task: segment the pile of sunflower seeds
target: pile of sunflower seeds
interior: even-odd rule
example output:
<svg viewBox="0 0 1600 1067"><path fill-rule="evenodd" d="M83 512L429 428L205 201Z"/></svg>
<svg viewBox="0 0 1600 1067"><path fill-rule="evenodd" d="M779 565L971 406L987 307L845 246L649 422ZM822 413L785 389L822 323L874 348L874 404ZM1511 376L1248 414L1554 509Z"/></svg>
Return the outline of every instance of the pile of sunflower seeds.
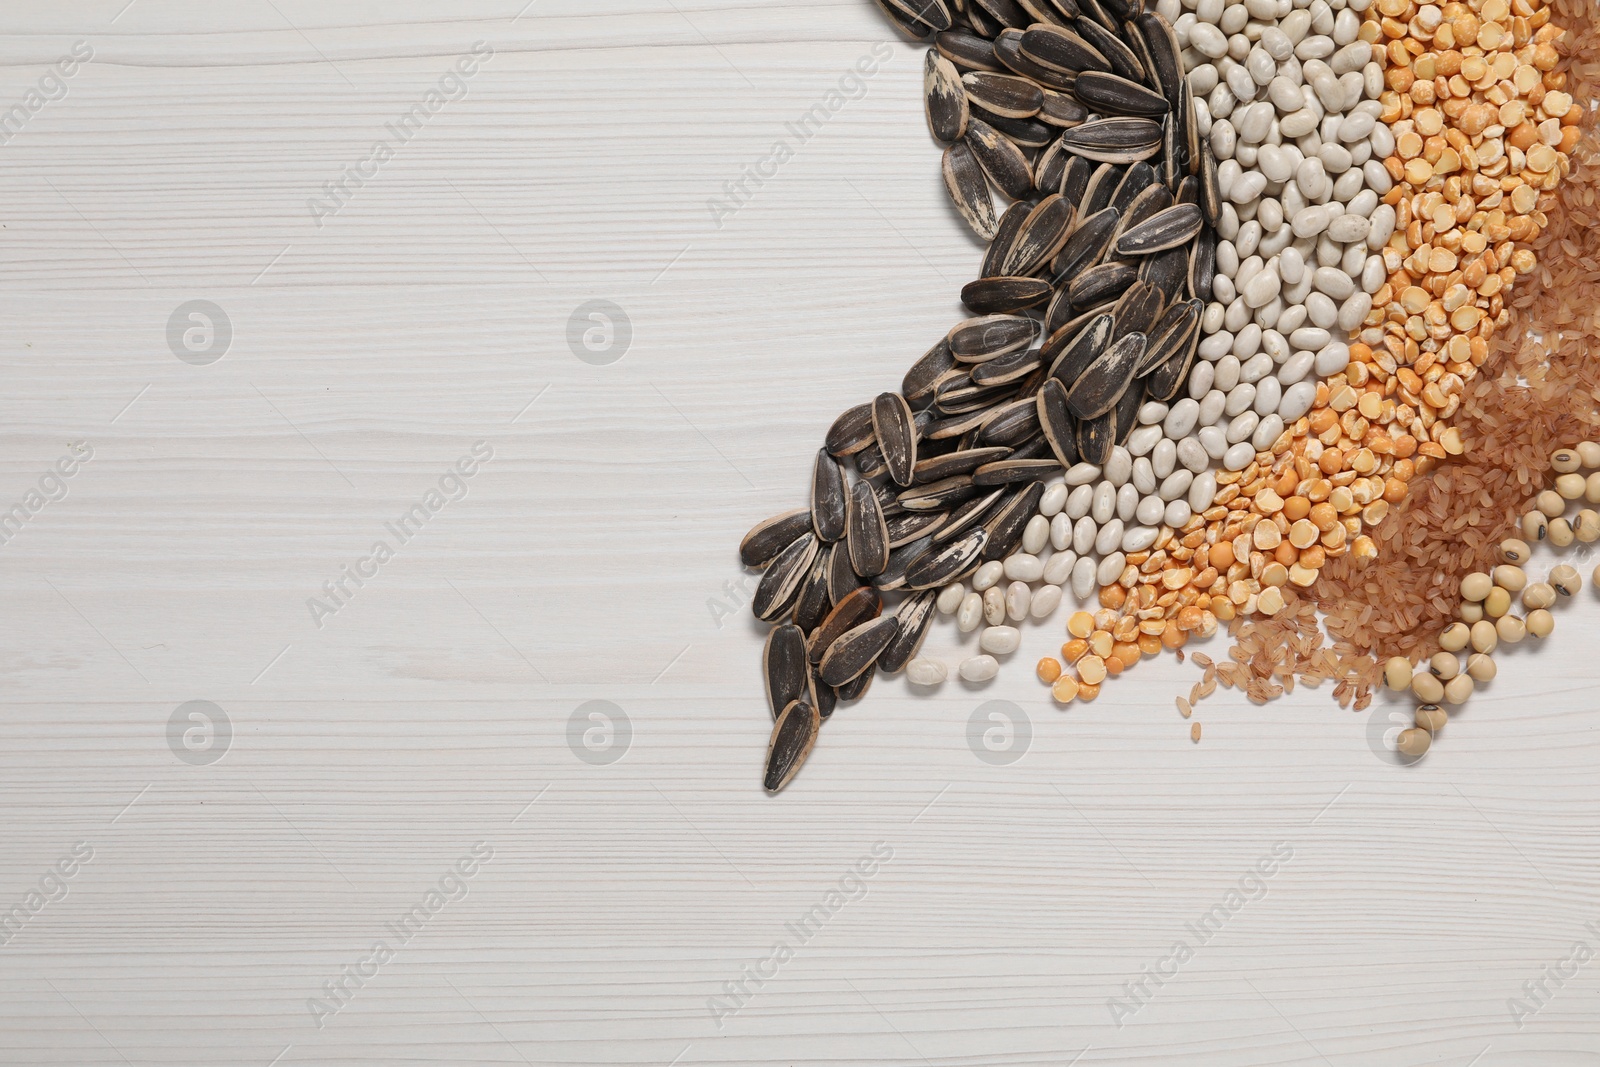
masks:
<svg viewBox="0 0 1600 1067"><path fill-rule="evenodd" d="M961 291L974 316L958 324L907 371L900 390L847 410L831 426L813 468L810 506L763 520L741 542L744 565L764 570L751 606L757 618L776 624L766 643L762 671L774 723L763 776L766 789L780 790L800 768L837 703L860 699L877 672L897 673L913 661L936 610L938 596L986 566L999 570L1036 530L1049 477L1092 478L1127 456L1127 439L1187 386L1216 269L1216 224L1223 213L1216 159L1201 137L1177 35L1166 17L1128 0L875 0L897 27L918 41L934 36L925 71L927 122L944 149L944 182L963 219L989 243L978 278ZM1127 551L1120 522L1109 540L1106 548ZM985 648L1004 652L1006 635L985 635ZM963 677L992 677L981 663ZM997 213L994 190L1010 203Z"/></svg>

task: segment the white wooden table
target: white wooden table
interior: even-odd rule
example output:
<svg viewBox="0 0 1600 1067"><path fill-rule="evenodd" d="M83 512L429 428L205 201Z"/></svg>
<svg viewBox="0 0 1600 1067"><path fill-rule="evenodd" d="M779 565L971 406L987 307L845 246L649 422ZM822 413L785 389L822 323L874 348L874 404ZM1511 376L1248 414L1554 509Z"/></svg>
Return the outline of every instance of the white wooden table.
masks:
<svg viewBox="0 0 1600 1067"><path fill-rule="evenodd" d="M1392 703L1358 716L1309 691L1262 709L1226 693L1200 707L1200 746L1172 707L1199 672L1164 658L1065 713L1050 705L1027 665L1060 642L1062 616L1032 630L998 683L917 696L893 679L838 715L794 787L768 798L757 781L770 720L757 685L759 642L732 547L753 520L800 502L812 451L834 413L889 386L954 318L979 251L945 203L919 105L921 51L897 41L867 1L608 0L390 1L12 0L0 16L0 114L21 105L0 148L1 515L21 504L0 554L8 623L0 640L0 910L0 1020L0 1063L21 1065L644 1064L1592 1065L1600 1055L1600 963L1588 963L1520 1021L1507 1002L1600 933L1593 594L1563 614L1546 651L1517 650L1421 765L1397 769L1380 756ZM969 719L990 699L1015 702L1030 735L1013 763L982 761L969 744ZM717 221L708 203L757 166L770 174ZM81 41L94 55L58 82L49 71ZM574 314L591 300L615 304L610 329ZM804 141L788 127L820 103L828 115ZM850 74L884 40L893 52L868 78ZM928 647L951 656L957 635L944 619Z"/></svg>

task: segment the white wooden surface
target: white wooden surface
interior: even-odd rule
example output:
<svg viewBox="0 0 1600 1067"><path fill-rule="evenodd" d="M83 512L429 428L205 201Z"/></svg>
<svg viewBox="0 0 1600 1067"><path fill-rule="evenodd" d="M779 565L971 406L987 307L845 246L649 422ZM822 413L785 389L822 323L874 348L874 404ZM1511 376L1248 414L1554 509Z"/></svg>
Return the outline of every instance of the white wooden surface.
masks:
<svg viewBox="0 0 1600 1067"><path fill-rule="evenodd" d="M1163 659L1064 714L1050 707L1027 664L1060 641L1060 618L1034 629L999 683L915 697L896 679L838 715L796 785L775 799L757 787L769 719L757 688L758 627L711 610L740 576L732 547L750 522L799 501L813 447L835 412L891 384L953 318L978 252L944 203L919 107L920 51L894 40L893 58L719 230L706 206L889 32L867 1L607 0L458 0L454 3L271 0L12 0L0 16L0 112L18 102L78 39L95 57L0 150L0 512L80 440L94 457L0 552L7 622L0 640L0 909L17 904L81 841L94 856L0 948L0 1063L22 1065L583 1064L1582 1065L1600 1059L1600 963L1589 963L1518 1030L1506 1003L1600 925L1593 598L1587 591L1542 653L1519 650L1419 767L1386 766L1369 742L1385 726L1309 692L1261 709L1225 694L1201 708L1205 742L1193 746L1171 703L1198 671ZM320 630L305 604L481 439L494 460ZM468 86L319 229L305 206L479 40L495 50ZM479 841L494 857L319 1029L308 1004ZM713 1017L725 983L739 980L877 844L893 856L733 1014ZM193 298L219 303L235 331L224 359L196 367L168 349L167 317ZM593 298L625 308L633 343L619 362L590 366L568 349L567 317ZM968 749L968 718L987 699L1014 700L1032 724L1024 758L995 767ZM234 728L224 759L192 766L168 748L168 717L191 699L219 704ZM624 708L633 736L621 760L592 766L568 747L568 717L590 699ZM1293 855L1205 946L1185 932L1277 845ZM1107 1002L1185 938L1195 954L1118 1028ZM950 654L956 637L945 621L928 646Z"/></svg>

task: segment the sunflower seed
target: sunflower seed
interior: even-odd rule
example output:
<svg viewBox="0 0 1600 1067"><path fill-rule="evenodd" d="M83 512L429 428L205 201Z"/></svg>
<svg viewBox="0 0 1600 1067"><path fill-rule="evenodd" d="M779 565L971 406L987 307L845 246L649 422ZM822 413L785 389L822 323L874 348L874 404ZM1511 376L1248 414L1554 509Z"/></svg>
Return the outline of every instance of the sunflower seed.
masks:
<svg viewBox="0 0 1600 1067"><path fill-rule="evenodd" d="M1033 480L1021 488L1010 493L1005 502L985 524L987 539L982 556L984 561L1003 559L1014 551L1020 543L1027 524L1037 513L1044 491L1043 481Z"/></svg>
<svg viewBox="0 0 1600 1067"><path fill-rule="evenodd" d="M1060 463L1054 458L1017 459L1009 458L980 467L973 475L974 483L985 487L1035 481L1061 469ZM1035 405L1035 401L1030 398L1029 405Z"/></svg>
<svg viewBox="0 0 1600 1067"><path fill-rule="evenodd" d="M1040 23L1023 33L1019 45L1021 53L1024 57L1049 70L1076 74L1088 70L1109 71L1111 67L1105 55L1092 46L1082 37L1068 29Z"/></svg>
<svg viewBox="0 0 1600 1067"><path fill-rule="evenodd" d="M1062 285L1052 290L1051 300L1045 314L1044 333L1047 338L1052 338L1067 324L1074 321L1079 315L1071 305L1066 285Z"/></svg>
<svg viewBox="0 0 1600 1067"><path fill-rule="evenodd" d="M822 541L832 543L844 536L847 505L847 491L843 471L838 462L823 448L818 452L814 465L811 499L811 515L816 534Z"/></svg>
<svg viewBox="0 0 1600 1067"><path fill-rule="evenodd" d="M1041 432L1036 431L1028 440L1016 447L1009 459L1016 460L1053 459L1053 453L1048 441ZM1032 395L1037 396L1037 390L1034 390ZM1038 418L1035 411L1034 419Z"/></svg>
<svg viewBox="0 0 1600 1067"><path fill-rule="evenodd" d="M1114 412L1095 419L1077 422L1075 440L1081 462L1102 466L1108 461L1116 444L1116 417Z"/></svg>
<svg viewBox="0 0 1600 1067"><path fill-rule="evenodd" d="M995 397L1015 392L1016 386L1003 385L989 390L990 397L974 406L973 410L955 414L934 424L925 432L924 437L931 440L942 440L961 437L976 429L988 416L988 408Z"/></svg>
<svg viewBox="0 0 1600 1067"><path fill-rule="evenodd" d="M897 499L905 510L914 512L933 511L943 511L977 494L978 490L973 487L970 475L957 474L912 487L900 493Z"/></svg>
<svg viewBox="0 0 1600 1067"><path fill-rule="evenodd" d="M1198 323L1204 304L1197 300L1182 300L1174 303L1164 311L1152 329L1148 333L1150 340L1135 376L1145 377L1179 352Z"/></svg>
<svg viewBox="0 0 1600 1067"><path fill-rule="evenodd" d="M891 479L899 486L910 486L912 478L912 471L916 461L917 439L910 408L905 399L897 393L880 393L873 403L873 422L875 435L883 452Z"/></svg>
<svg viewBox="0 0 1600 1067"><path fill-rule="evenodd" d="M854 460L856 469L861 478L870 480L878 478L887 473L888 467L880 446L876 442L855 455Z"/></svg>
<svg viewBox="0 0 1600 1067"><path fill-rule="evenodd" d="M1146 398L1146 391L1143 382L1133 382L1125 392L1109 416L1112 420L1112 438L1116 445L1124 445L1131 432L1138 424L1138 413Z"/></svg>
<svg viewBox="0 0 1600 1067"><path fill-rule="evenodd" d="M1035 161L1034 166L1034 189L1040 193L1048 195L1058 193L1067 162L1077 157L1065 152L1057 141L1053 141L1044 148Z"/></svg>
<svg viewBox="0 0 1600 1067"><path fill-rule="evenodd" d="M998 221L993 202L983 170L965 140L947 146L943 156L943 176L946 189L958 211L973 231L986 240L995 237Z"/></svg>
<svg viewBox="0 0 1600 1067"><path fill-rule="evenodd" d="M1024 198L1032 187L1032 173L1027 158L1019 147L986 122L973 118L961 143L967 146L983 172L998 189L1014 200Z"/></svg>
<svg viewBox="0 0 1600 1067"><path fill-rule="evenodd" d="M1113 261L1100 264L1079 274L1071 284L1069 292L1074 307L1081 308L1092 307L1113 297L1137 278L1137 268L1125 262Z"/></svg>
<svg viewBox="0 0 1600 1067"><path fill-rule="evenodd" d="M872 666L879 655L898 632L898 622L893 615L884 615L865 622L845 632L834 639L825 651L819 665L819 676L824 683L836 687L844 685Z"/></svg>
<svg viewBox="0 0 1600 1067"><path fill-rule="evenodd" d="M1120 219L1114 243L1121 238L1122 234L1173 205L1173 197L1169 188L1157 181L1144 189L1135 196Z"/></svg>
<svg viewBox="0 0 1600 1067"><path fill-rule="evenodd" d="M820 544L811 533L807 532L781 551L767 567L752 598L752 612L763 621L773 621L785 614L792 607L807 576Z"/></svg>
<svg viewBox="0 0 1600 1067"><path fill-rule="evenodd" d="M1008 28L994 38L994 52L996 59L1012 72L1034 81L1043 87L1070 93L1075 81L1076 73L1069 71L1053 69L1038 63L1022 53L1021 44L1023 30Z"/></svg>
<svg viewBox="0 0 1600 1067"><path fill-rule="evenodd" d="M992 276L979 279L964 286L961 295L962 302L970 309L980 314L1017 312L1043 303L1052 296L1053 291L1048 280L1030 277L1008 276Z"/></svg>
<svg viewBox="0 0 1600 1067"><path fill-rule="evenodd" d="M830 718L836 707L838 695L835 689L821 682L817 669L813 664L811 669L812 679L812 687L816 697L816 707L818 711L820 720L825 721Z"/></svg>
<svg viewBox="0 0 1600 1067"><path fill-rule="evenodd" d="M1003 31L1004 27L986 13L975 7L967 0L956 0L967 23L975 34L994 40Z"/></svg>
<svg viewBox="0 0 1600 1067"><path fill-rule="evenodd" d="M1125 175L1125 169L1109 162L1095 165L1090 160L1084 160L1085 166L1095 166L1088 181L1079 208L1080 217L1087 218L1111 206L1114 195Z"/></svg>
<svg viewBox="0 0 1600 1067"><path fill-rule="evenodd" d="M866 483L872 490L885 519L894 515L903 513L904 509L898 504L897 497L900 488L886 480L880 484ZM847 526L847 542L849 537Z"/></svg>
<svg viewBox="0 0 1600 1067"><path fill-rule="evenodd" d="M888 0L873 0L894 26L912 40L921 41L934 31L933 27L926 23L920 21L904 11Z"/></svg>
<svg viewBox="0 0 1600 1067"><path fill-rule="evenodd" d="M1146 74L1146 78L1136 79L1141 83L1161 93L1161 87L1155 82L1155 61L1143 36L1132 23L1132 18L1119 18L1120 27L1117 31L1120 39L1132 50Z"/></svg>
<svg viewBox="0 0 1600 1067"><path fill-rule="evenodd" d="M1190 250L1188 279L1191 294L1196 297L1205 301L1211 301L1213 294L1213 281L1216 275L1216 246L1215 231L1208 227L1199 236Z"/></svg>
<svg viewBox="0 0 1600 1067"><path fill-rule="evenodd" d="M1045 89L1043 102L1037 117L1042 122L1056 127L1068 128L1080 124L1088 119L1089 111L1073 96L1063 91Z"/></svg>
<svg viewBox="0 0 1600 1067"><path fill-rule="evenodd" d="M864 671L864 672L846 684L837 688L836 692L839 702L848 703L860 700L865 695L876 675L876 671Z"/></svg>
<svg viewBox="0 0 1600 1067"><path fill-rule="evenodd" d="M1077 462L1076 443L1074 438L1075 424L1067 405L1067 390L1060 380L1052 377L1044 382L1036 398L1040 422L1043 433L1058 462L1065 468L1069 468Z"/></svg>
<svg viewBox="0 0 1600 1067"><path fill-rule="evenodd" d="M1218 174L1218 164L1208 142L1202 144L1200 149L1201 163L1199 174L1201 189L1198 202L1207 223L1213 227L1217 225L1221 217L1222 205Z"/></svg>
<svg viewBox="0 0 1600 1067"><path fill-rule="evenodd" d="M1034 320L1019 316L993 315L966 320L957 324L948 335L952 353L956 360L966 363L979 363L1029 347L1037 337L1037 325Z"/></svg>
<svg viewBox="0 0 1600 1067"><path fill-rule="evenodd" d="M931 349L909 369L902 381L902 393L912 407L924 407L933 400L938 384L946 374L955 369L956 365L946 338L942 338Z"/></svg>
<svg viewBox="0 0 1600 1067"><path fill-rule="evenodd" d="M848 546L843 540L833 545L829 553L829 565L828 588L830 602L836 606L840 603L851 593L864 585L862 579L855 573L849 558Z"/></svg>
<svg viewBox="0 0 1600 1067"><path fill-rule="evenodd" d="M984 447L951 452L944 455L919 460L914 475L914 485L929 484L945 478L969 474L983 464L1002 458L1010 453L1010 449L1003 447Z"/></svg>
<svg viewBox="0 0 1600 1067"><path fill-rule="evenodd" d="M1190 248L1179 247L1167 251L1143 257L1139 266L1139 278L1161 291L1169 302L1185 295L1188 280L1190 253Z"/></svg>
<svg viewBox="0 0 1600 1067"><path fill-rule="evenodd" d="M1148 54L1153 61L1150 84L1161 91L1174 111L1180 107L1181 87L1184 81L1184 66L1178 41L1172 27L1165 18L1153 13L1144 13L1131 20L1144 40Z"/></svg>
<svg viewBox="0 0 1600 1067"><path fill-rule="evenodd" d="M1203 303L1200 299L1191 299L1175 306L1164 316L1154 343L1158 350L1153 362L1148 362L1140 372L1148 392L1154 399L1164 402L1173 398L1186 382L1198 346Z"/></svg>
<svg viewBox="0 0 1600 1067"><path fill-rule="evenodd" d="M935 40L935 46L939 53L960 69L999 71L1004 68L995 57L993 42L965 31L950 30L938 34Z"/></svg>
<svg viewBox="0 0 1600 1067"><path fill-rule="evenodd" d="M935 613L938 590L927 590L903 600L895 612L898 627L895 636L878 657L876 668L886 674L897 674L919 650Z"/></svg>
<svg viewBox="0 0 1600 1067"><path fill-rule="evenodd" d="M1113 339L1118 339L1131 333L1142 333L1148 336L1164 310L1165 300L1160 290L1142 281L1135 281L1124 293L1113 309Z"/></svg>
<svg viewBox="0 0 1600 1067"><path fill-rule="evenodd" d="M1069 337L1065 337L1073 328L1071 324L1059 331L1041 351L1041 355L1049 361L1049 374L1070 388L1087 368L1111 343L1114 319L1110 313L1096 316ZM1063 341L1057 349L1058 338Z"/></svg>
<svg viewBox="0 0 1600 1067"><path fill-rule="evenodd" d="M888 563L884 571L872 579L872 585L882 592L898 590L904 586L906 566L913 560L931 549L935 543L933 535L927 534L890 552Z"/></svg>
<svg viewBox="0 0 1600 1067"><path fill-rule="evenodd" d="M1182 169L1189 174L1194 174L1199 164L1200 141L1199 128L1191 87L1186 79L1181 83L1179 106L1176 115L1179 132L1178 138Z"/></svg>
<svg viewBox="0 0 1600 1067"><path fill-rule="evenodd" d="M1128 388L1146 348L1147 338L1143 333L1131 333L1119 339L1087 368L1068 392L1068 406L1074 416L1082 421L1095 419L1112 410Z"/></svg>
<svg viewBox="0 0 1600 1067"><path fill-rule="evenodd" d="M939 413L952 418L975 415L981 416L999 400L1016 391L1016 386L1005 383L981 385L974 382L968 374L958 378L953 377L941 386L936 402ZM962 418L954 425L937 424L924 433L925 438L941 440L959 435L976 423L969 418Z"/></svg>
<svg viewBox="0 0 1600 1067"><path fill-rule="evenodd" d="M1043 148L1058 137L1059 130L1034 118L1016 119L993 113L978 104L969 101L970 118L979 120L989 125L1018 147L1029 150ZM1024 152L1024 158L1029 164L1030 183L1033 173L1030 152Z"/></svg>
<svg viewBox="0 0 1600 1067"><path fill-rule="evenodd" d="M1104 10L1098 0L1077 0L1082 11L1082 21L1092 20L1107 29L1115 29L1117 22L1109 13Z"/></svg>
<svg viewBox="0 0 1600 1067"><path fill-rule="evenodd" d="M1031 205L1025 201L1019 201L1012 204L1001 214L995 236L984 255L980 272L982 276L996 276L1003 273L1001 267L1030 213Z"/></svg>
<svg viewBox="0 0 1600 1067"><path fill-rule="evenodd" d="M804 634L801 628L791 623L785 623L770 630L763 652L763 672L769 705L775 720L794 699L812 700L813 690L809 659Z"/></svg>
<svg viewBox="0 0 1600 1067"><path fill-rule="evenodd" d="M1159 181L1155 168L1148 163L1142 161L1129 166L1111 197L1110 206L1116 209L1121 216L1126 216L1139 197Z"/></svg>
<svg viewBox="0 0 1600 1067"><path fill-rule="evenodd" d="M1066 22L1058 10L1051 4L1042 0L1017 0L1018 5L1025 10L1035 23L1044 23L1065 26Z"/></svg>
<svg viewBox="0 0 1600 1067"><path fill-rule="evenodd" d="M814 629L826 615L832 606L828 588L831 552L819 549L797 597L793 613L793 622L804 631Z"/></svg>
<svg viewBox="0 0 1600 1067"><path fill-rule="evenodd" d="M994 510L1001 505L1005 492L1003 487L993 489L983 495L975 496L951 509L946 523L934 536L935 543L942 544L962 537L976 525L981 525Z"/></svg>
<svg viewBox="0 0 1600 1067"><path fill-rule="evenodd" d="M970 72L961 76L961 83L969 101L991 113L1005 118L1026 119L1036 115L1043 103L1043 93L1039 86L1024 78L1014 75L979 72Z"/></svg>
<svg viewBox="0 0 1600 1067"><path fill-rule="evenodd" d="M932 552L926 553L909 564L905 576L905 588L916 590L945 587L976 567L987 540L987 533L979 527L971 529Z"/></svg>
<svg viewBox="0 0 1600 1067"><path fill-rule="evenodd" d="M966 131L969 117L966 94L961 83L961 75L952 62L935 50L929 50L926 55L924 78L925 109L930 131L936 139L946 143L960 140Z"/></svg>
<svg viewBox="0 0 1600 1067"><path fill-rule="evenodd" d="M1108 207L1082 220L1063 245L1051 265L1054 285L1069 285L1083 272L1099 263L1109 249L1121 217L1116 208Z"/></svg>
<svg viewBox="0 0 1600 1067"><path fill-rule="evenodd" d="M1109 313L1112 305L1108 304L1082 311L1073 310L1067 297L1067 288L1057 289L1057 299L1053 301L1046 322L1048 337L1041 349L1041 385L1044 378L1049 376L1063 349L1091 322L1100 314Z"/></svg>
<svg viewBox="0 0 1600 1067"><path fill-rule="evenodd" d="M935 533L947 521L947 514L943 512L908 512L885 520L892 557L893 551Z"/></svg>
<svg viewBox="0 0 1600 1067"><path fill-rule="evenodd" d="M1138 84L1147 80L1147 74L1135 53L1111 30L1091 20L1079 20L1074 27L1082 40L1106 59L1110 66L1110 71ZM1086 98L1079 97L1093 109L1094 104Z"/></svg>
<svg viewBox="0 0 1600 1067"><path fill-rule="evenodd" d="M1030 25L1033 19L1013 0L967 0L967 7L970 14L973 4L979 7L1003 26L1014 28L1021 28Z"/></svg>
<svg viewBox="0 0 1600 1067"><path fill-rule="evenodd" d="M1126 255L1145 255L1178 247L1192 240L1200 231L1204 224L1200 208L1193 204L1175 204L1126 229L1118 239L1116 246L1118 253Z"/></svg>
<svg viewBox="0 0 1600 1067"><path fill-rule="evenodd" d="M1001 266L1000 275L1027 275L1057 253L1068 238L1074 218L1074 207L1056 192L1044 197L1027 215L1011 248Z"/></svg>
<svg viewBox="0 0 1600 1067"><path fill-rule="evenodd" d="M1183 138L1183 122L1174 115L1168 115L1163 121L1163 140L1160 158L1161 168L1161 179L1168 189L1176 190L1183 175L1184 156L1180 143ZM1187 85L1183 90L1187 93Z"/></svg>
<svg viewBox="0 0 1600 1067"><path fill-rule="evenodd" d="M1040 366L1040 351L1035 349L1025 349L976 366L972 369L971 380L979 386L1001 385L1021 380Z"/></svg>
<svg viewBox="0 0 1600 1067"><path fill-rule="evenodd" d="M1064 131L1061 136L1063 146L1069 151L1089 159L1126 165L1152 157L1161 149L1162 127L1148 118L1119 117L1092 120Z"/></svg>
<svg viewBox="0 0 1600 1067"><path fill-rule="evenodd" d="M847 538L852 564L857 574L868 579L880 573L886 565L889 550L885 520L881 506L870 485L858 482L852 489L848 511Z"/></svg>
<svg viewBox="0 0 1600 1067"><path fill-rule="evenodd" d="M882 597L878 590L869 586L860 586L841 599L808 638L808 656L813 665L819 665L827 649L841 634L881 615L883 606Z"/></svg>
<svg viewBox="0 0 1600 1067"><path fill-rule="evenodd" d="M944 0L887 0L887 3L896 8L910 18L929 27L932 32L941 32L951 29L954 20Z"/></svg>
<svg viewBox="0 0 1600 1067"><path fill-rule="evenodd" d="M739 548L741 560L745 566L753 568L765 567L781 552L795 542L801 535L811 531L813 523L809 509L800 508L784 512L764 520L752 528L742 540Z"/></svg>
<svg viewBox="0 0 1600 1067"><path fill-rule="evenodd" d="M984 443L990 445L1018 445L1038 431L1035 405L1030 397L1023 397L996 407L982 427L980 436Z"/></svg>
<svg viewBox="0 0 1600 1067"><path fill-rule="evenodd" d="M1084 199L1089 180L1095 169L1095 164L1081 157L1068 153L1059 190L1064 199L1075 206L1077 216L1080 221L1085 218Z"/></svg>
<svg viewBox="0 0 1600 1067"><path fill-rule="evenodd" d="M794 777L814 747L820 728L820 716L816 707L800 699L788 704L775 724L767 747L763 784L766 791L775 792L781 789Z"/></svg>
<svg viewBox="0 0 1600 1067"><path fill-rule="evenodd" d="M836 458L851 455L864 449L873 442L870 404L861 404L847 410L838 416L828 431L825 440L825 449Z"/></svg>

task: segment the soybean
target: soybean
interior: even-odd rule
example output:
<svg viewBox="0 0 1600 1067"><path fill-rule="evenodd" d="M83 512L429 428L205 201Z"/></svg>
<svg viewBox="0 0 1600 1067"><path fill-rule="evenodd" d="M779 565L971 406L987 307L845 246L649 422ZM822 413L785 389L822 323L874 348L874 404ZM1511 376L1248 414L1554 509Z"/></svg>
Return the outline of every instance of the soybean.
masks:
<svg viewBox="0 0 1600 1067"><path fill-rule="evenodd" d="M1525 564L1531 555L1531 549L1526 542L1516 538L1508 538L1500 543L1499 548L1500 556L1505 563L1516 565Z"/></svg>
<svg viewBox="0 0 1600 1067"><path fill-rule="evenodd" d="M1436 704L1424 704L1417 708L1415 714L1415 723L1418 728L1426 730L1431 734L1436 733L1443 728L1447 721L1447 714L1443 708Z"/></svg>
<svg viewBox="0 0 1600 1067"><path fill-rule="evenodd" d="M1481 602L1487 597L1493 588L1494 583L1489 574L1481 572L1472 572L1465 576L1460 582L1460 594L1464 600L1471 602Z"/></svg>
<svg viewBox="0 0 1600 1067"><path fill-rule="evenodd" d="M1503 643L1511 645L1520 643L1526 635L1526 626L1522 619L1514 615L1507 614L1498 619L1495 625L1498 638Z"/></svg>
<svg viewBox="0 0 1600 1067"><path fill-rule="evenodd" d="M1409 660L1404 657L1397 656L1389 658L1385 666L1385 677L1386 683L1391 690L1401 693L1410 687L1412 678L1412 666Z"/></svg>
<svg viewBox="0 0 1600 1067"><path fill-rule="evenodd" d="M1581 579L1576 569L1569 565L1560 565L1552 570L1549 579L1551 585L1559 596L1569 598L1575 595L1581 587Z"/></svg>
<svg viewBox="0 0 1600 1067"><path fill-rule="evenodd" d="M1474 650L1480 653L1487 654L1494 652L1498 645L1498 637L1494 624L1483 619L1471 625L1471 643Z"/></svg>
<svg viewBox="0 0 1600 1067"><path fill-rule="evenodd" d="M1443 695L1446 702L1458 705L1465 702L1473 692L1474 682L1470 675L1463 674L1456 677L1444 686Z"/></svg>
<svg viewBox="0 0 1600 1067"><path fill-rule="evenodd" d="M1445 690L1442 682L1432 674L1427 672L1418 672L1412 679L1411 684L1412 690L1416 697L1424 703L1436 703L1443 698Z"/></svg>
<svg viewBox="0 0 1600 1067"><path fill-rule="evenodd" d="M1420 757L1427 752L1431 742L1431 735L1427 730L1414 727L1403 731L1396 738L1396 747L1402 754L1413 757Z"/></svg>
<svg viewBox="0 0 1600 1067"><path fill-rule="evenodd" d="M1526 574L1521 568L1513 565L1502 565L1494 568L1491 574L1494 584L1512 593L1521 592L1527 584Z"/></svg>

